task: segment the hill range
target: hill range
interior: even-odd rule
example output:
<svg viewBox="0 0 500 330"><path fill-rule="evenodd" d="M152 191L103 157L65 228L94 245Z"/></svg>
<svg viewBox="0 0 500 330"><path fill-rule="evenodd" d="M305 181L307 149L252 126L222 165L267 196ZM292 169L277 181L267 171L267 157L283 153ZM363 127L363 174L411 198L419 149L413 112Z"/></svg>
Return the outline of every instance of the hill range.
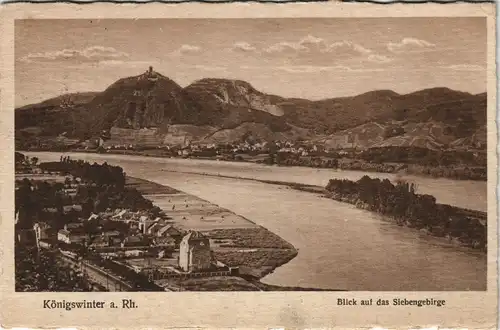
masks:
<svg viewBox="0 0 500 330"><path fill-rule="evenodd" d="M16 142L24 142L39 139L54 139L74 141L82 141L99 135L104 131L109 132L108 144L137 144L153 147L163 145L194 143L203 144L236 142L251 138L255 140L306 140L333 148L359 147L364 148L390 146L415 146L433 149L484 149L486 145L486 93L474 95L445 88L433 88L402 95L389 90L372 91L361 95L312 101L304 99L286 98L261 92L245 81L207 78L196 81L183 88L174 81L150 69L143 74L118 80L103 91L67 94L36 104L24 106L15 110Z"/></svg>

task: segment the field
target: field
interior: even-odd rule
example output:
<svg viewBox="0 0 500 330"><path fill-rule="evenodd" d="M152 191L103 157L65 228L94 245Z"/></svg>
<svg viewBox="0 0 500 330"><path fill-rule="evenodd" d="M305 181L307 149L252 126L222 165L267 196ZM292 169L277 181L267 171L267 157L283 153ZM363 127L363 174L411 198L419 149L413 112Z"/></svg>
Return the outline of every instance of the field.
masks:
<svg viewBox="0 0 500 330"><path fill-rule="evenodd" d="M192 195L181 193L163 194L148 195L147 198L151 200L154 204L161 208L169 217L173 224L181 228L194 230L205 231L216 229L241 228L254 228L256 225L250 221L228 210Z"/></svg>
<svg viewBox="0 0 500 330"><path fill-rule="evenodd" d="M236 229L212 230L206 234L217 243L221 241L225 242L219 246L221 247L232 247L255 248L278 249L293 249L293 246L277 235L262 227L258 227L254 228Z"/></svg>
<svg viewBox="0 0 500 330"><path fill-rule="evenodd" d="M278 267L292 260L297 254L297 250L281 249L257 249L250 251L241 250L225 251L215 251L215 256L218 261L233 267L239 266L241 275L249 275L256 278L261 278L268 274Z"/></svg>
<svg viewBox="0 0 500 330"><path fill-rule="evenodd" d="M211 239L214 252L217 260L234 267L240 267L240 272L244 275L250 275L258 279L271 272L276 268L288 262L296 256L297 252L293 246L277 235L260 226L255 228L236 229L214 230L206 233Z"/></svg>

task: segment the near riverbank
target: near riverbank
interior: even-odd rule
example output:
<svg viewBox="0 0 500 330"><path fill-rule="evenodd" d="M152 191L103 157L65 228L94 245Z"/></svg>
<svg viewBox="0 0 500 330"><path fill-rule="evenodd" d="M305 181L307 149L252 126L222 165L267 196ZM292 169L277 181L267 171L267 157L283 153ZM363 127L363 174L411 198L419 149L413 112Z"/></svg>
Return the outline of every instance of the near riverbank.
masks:
<svg viewBox="0 0 500 330"><path fill-rule="evenodd" d="M191 291L295 291L299 290L316 291L320 289L308 288L286 287L263 284L259 280L296 257L298 253L294 246L277 235L245 218L219 206L167 186L158 184L147 180L126 176L126 185L135 188L148 199L161 208L169 217L169 221L176 226L186 230L196 230L201 232L210 239L212 249L217 260L229 266L239 268L239 277L229 276L218 278L160 280L159 284Z"/></svg>

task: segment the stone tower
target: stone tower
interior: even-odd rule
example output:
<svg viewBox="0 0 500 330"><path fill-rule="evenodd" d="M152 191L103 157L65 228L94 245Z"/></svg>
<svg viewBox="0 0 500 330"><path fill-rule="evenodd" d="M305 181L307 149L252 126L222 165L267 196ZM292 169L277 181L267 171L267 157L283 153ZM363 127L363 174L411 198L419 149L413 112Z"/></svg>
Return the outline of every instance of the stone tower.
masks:
<svg viewBox="0 0 500 330"><path fill-rule="evenodd" d="M179 267L185 271L189 272L194 271L201 271L210 268L212 263L210 244L209 239L198 232L194 231L184 236L180 244L179 263Z"/></svg>

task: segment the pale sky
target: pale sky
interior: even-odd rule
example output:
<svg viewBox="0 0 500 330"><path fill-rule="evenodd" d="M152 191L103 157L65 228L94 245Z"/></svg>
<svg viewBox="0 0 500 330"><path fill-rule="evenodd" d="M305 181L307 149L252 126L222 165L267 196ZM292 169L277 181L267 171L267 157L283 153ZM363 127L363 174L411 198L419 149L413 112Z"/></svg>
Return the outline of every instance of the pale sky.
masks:
<svg viewBox="0 0 500 330"><path fill-rule="evenodd" d="M199 79L208 77L246 80L261 91L282 96L315 99L355 95L373 90L390 89L400 93L408 93L424 88L445 87L473 93L486 92L486 22L484 18L317 18L303 19L281 18L277 19L205 19L97 20L32 20L16 21L15 51L16 55L15 81L16 85L16 106L38 102L67 92L101 91L118 79L143 73L151 64L157 72L170 77L183 87Z"/></svg>

